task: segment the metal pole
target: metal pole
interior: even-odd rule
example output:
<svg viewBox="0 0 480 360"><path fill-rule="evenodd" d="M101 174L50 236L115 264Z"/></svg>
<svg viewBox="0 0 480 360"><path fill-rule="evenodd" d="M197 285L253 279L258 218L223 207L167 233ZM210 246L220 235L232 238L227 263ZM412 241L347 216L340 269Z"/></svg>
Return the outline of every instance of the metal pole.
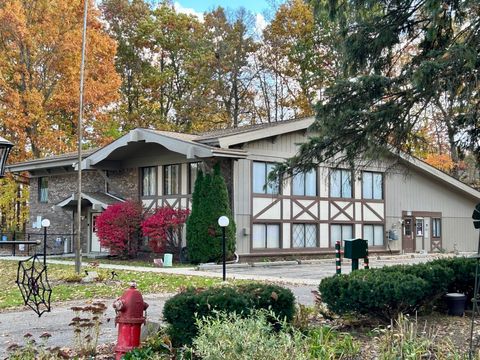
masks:
<svg viewBox="0 0 480 360"><path fill-rule="evenodd" d="M336 265L336 275L340 275L341 273L341 260L340 247L341 249L340 241L336 241L335 246Z"/></svg>
<svg viewBox="0 0 480 360"><path fill-rule="evenodd" d="M43 258L44 266L46 266L46 259L47 243L47 228L45 225L44 230L44 237L43 241L44 243Z"/></svg>
<svg viewBox="0 0 480 360"><path fill-rule="evenodd" d="M225 283L226 279L226 232L225 227L222 227L222 239L223 257L223 280Z"/></svg>
<svg viewBox="0 0 480 360"><path fill-rule="evenodd" d="M85 57L86 39L88 4L88 0L84 0L84 14L83 23L82 44L82 48L80 72L80 92L79 107L78 132L78 185L77 202L78 200L77 209L77 233L75 251L75 269L77 274L79 274L81 269L81 211L82 189L82 142L83 120L83 101L84 79Z"/></svg>
<svg viewBox="0 0 480 360"><path fill-rule="evenodd" d="M364 260L364 269L369 269L369 258L368 249L367 247L366 254Z"/></svg>
<svg viewBox="0 0 480 360"><path fill-rule="evenodd" d="M469 359L472 360L473 358L473 333L475 321L476 312L478 311L478 306L477 302L478 294L478 286L479 286L478 282L480 259L480 232L479 234L479 238L477 254L476 259L476 267L475 276L474 291L474 295L472 299L472 314L471 325L470 338Z"/></svg>

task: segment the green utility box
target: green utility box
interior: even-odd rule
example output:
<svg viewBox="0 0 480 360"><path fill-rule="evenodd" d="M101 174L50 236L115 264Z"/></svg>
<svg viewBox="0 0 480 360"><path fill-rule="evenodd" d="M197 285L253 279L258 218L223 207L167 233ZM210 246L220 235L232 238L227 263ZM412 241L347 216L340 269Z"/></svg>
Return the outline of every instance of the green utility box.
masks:
<svg viewBox="0 0 480 360"><path fill-rule="evenodd" d="M360 239L360 238L354 239L344 239L344 257L351 259L357 259L364 258L368 256L368 244L367 240Z"/></svg>

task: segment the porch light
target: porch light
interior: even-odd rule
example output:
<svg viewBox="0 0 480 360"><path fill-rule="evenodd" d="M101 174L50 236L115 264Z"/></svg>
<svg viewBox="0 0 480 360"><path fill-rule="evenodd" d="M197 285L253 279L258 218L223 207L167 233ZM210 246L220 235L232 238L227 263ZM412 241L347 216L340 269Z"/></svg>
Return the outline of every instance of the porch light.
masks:
<svg viewBox="0 0 480 360"><path fill-rule="evenodd" d="M0 136L0 178L4 177L6 160L7 160L10 151L13 146L13 144L7 140Z"/></svg>

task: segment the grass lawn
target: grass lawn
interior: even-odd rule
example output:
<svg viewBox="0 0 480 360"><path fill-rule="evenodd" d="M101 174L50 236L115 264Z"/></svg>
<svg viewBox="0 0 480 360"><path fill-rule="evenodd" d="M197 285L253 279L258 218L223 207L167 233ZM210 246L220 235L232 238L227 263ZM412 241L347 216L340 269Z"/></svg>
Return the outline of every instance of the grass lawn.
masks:
<svg viewBox="0 0 480 360"><path fill-rule="evenodd" d="M132 281L136 282L139 289L143 294L176 292L182 287L192 286L197 287L208 287L220 283L222 279L165 274L116 270L117 277L112 280L111 270L83 266L82 271L96 271L102 281L85 284L74 281L78 279L73 266L50 264L48 268L48 276L50 285L52 289L52 302L82 299L101 298L112 298L120 296ZM23 306L23 299L15 282L17 274L18 262L12 261L0 260L0 298L0 309L5 309Z"/></svg>

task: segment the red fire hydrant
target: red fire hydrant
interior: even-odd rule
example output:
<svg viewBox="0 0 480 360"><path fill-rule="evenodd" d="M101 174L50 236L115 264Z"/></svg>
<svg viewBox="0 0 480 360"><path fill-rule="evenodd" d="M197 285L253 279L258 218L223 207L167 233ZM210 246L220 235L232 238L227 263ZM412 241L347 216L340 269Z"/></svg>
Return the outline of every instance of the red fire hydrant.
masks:
<svg viewBox="0 0 480 360"><path fill-rule="evenodd" d="M132 283L128 289L112 304L116 312L115 324L118 325L118 333L117 344L115 348L116 360L120 360L125 354L135 348L139 347L140 343L141 325L145 323L146 317L146 310L149 305L143 301L143 298L141 294L136 288L136 284Z"/></svg>

